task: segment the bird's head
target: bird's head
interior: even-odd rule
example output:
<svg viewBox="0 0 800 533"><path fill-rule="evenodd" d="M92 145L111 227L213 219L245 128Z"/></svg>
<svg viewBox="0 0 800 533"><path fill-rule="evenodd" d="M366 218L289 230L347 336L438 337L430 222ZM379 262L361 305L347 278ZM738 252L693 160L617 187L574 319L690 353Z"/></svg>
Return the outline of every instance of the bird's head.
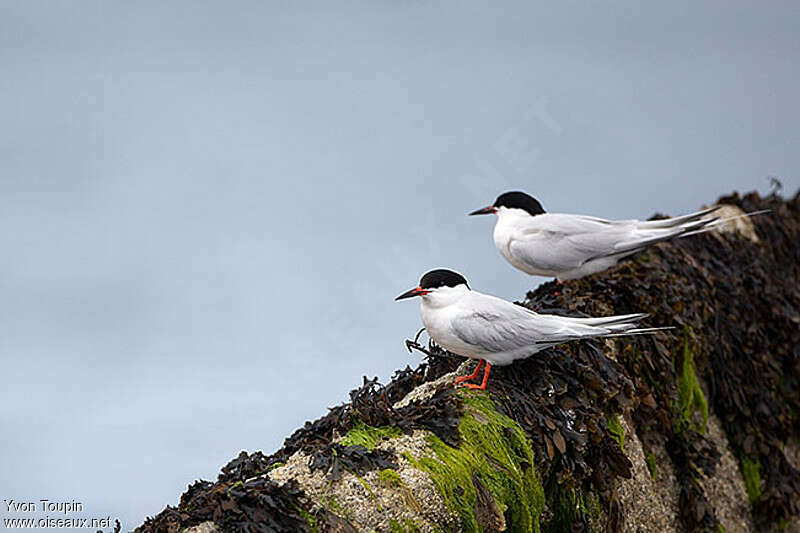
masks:
<svg viewBox="0 0 800 533"><path fill-rule="evenodd" d="M516 191L512 191L501 194L492 205L469 213L467 215L501 214L508 212L526 213L531 216L534 216L546 213L539 201L524 192Z"/></svg>
<svg viewBox="0 0 800 533"><path fill-rule="evenodd" d="M470 290L466 279L461 275L453 271L446 269L437 269L428 272L422 276L418 286L407 291L395 298L396 301L417 296L421 296L426 303L434 305L446 305L456 300L462 296L464 292Z"/></svg>

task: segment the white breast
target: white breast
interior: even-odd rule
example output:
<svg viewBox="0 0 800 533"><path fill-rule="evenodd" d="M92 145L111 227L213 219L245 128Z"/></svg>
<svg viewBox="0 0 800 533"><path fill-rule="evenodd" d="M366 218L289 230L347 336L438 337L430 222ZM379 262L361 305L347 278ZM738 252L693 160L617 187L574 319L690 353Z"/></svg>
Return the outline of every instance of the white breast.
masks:
<svg viewBox="0 0 800 533"><path fill-rule="evenodd" d="M493 238L495 246L507 261L513 262L510 254L509 245L514 232L514 226L508 220L498 216L497 224L496 222L493 233Z"/></svg>
<svg viewBox="0 0 800 533"><path fill-rule="evenodd" d="M428 334L433 341L448 351L466 357L481 358L482 355L477 347L468 344L464 342L455 334L451 325L451 315L456 310L454 306L448 307L434 307L425 304L424 299L421 306L421 316L422 322Z"/></svg>

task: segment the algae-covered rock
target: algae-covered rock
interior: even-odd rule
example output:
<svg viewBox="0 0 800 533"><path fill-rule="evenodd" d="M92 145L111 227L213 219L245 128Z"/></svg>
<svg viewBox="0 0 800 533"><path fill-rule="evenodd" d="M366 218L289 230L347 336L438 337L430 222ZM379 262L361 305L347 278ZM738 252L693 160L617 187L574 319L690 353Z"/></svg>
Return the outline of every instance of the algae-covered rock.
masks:
<svg viewBox="0 0 800 533"><path fill-rule="evenodd" d="M487 530L529 532L540 530L539 518L544 506L544 493L535 465L534 453L526 435L520 425L498 411L486 393L461 391L460 395L465 407L459 427L461 441L458 446L449 446L432 434L426 440L430 449L429 455L408 458L413 466L429 474L448 508L459 517L461 528L466 531L483 531Z"/></svg>
<svg viewBox="0 0 800 533"><path fill-rule="evenodd" d="M542 531L709 532L798 531L800 527L800 282L800 200L753 194L721 198L723 216L768 209L771 213L726 224L726 228L650 248L606 272L559 286L549 282L530 292L520 304L537 311L579 316L650 312L649 325L675 327L655 335L562 345L493 372L486 392L455 390L452 379L475 365L431 345L408 344L424 352L425 360L418 368L398 371L388 385L365 379L344 404L292 434L281 449L271 455L243 453L223 468L217 482L198 482L189 487L177 507L169 507L142 525L137 531L349 531L380 532L443 531Z"/></svg>

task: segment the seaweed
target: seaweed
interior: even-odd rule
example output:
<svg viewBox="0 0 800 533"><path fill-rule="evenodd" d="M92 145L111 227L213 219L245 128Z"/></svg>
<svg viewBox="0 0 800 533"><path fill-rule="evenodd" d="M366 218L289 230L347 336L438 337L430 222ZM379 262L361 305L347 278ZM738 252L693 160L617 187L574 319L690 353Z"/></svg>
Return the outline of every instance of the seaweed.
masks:
<svg viewBox="0 0 800 533"><path fill-rule="evenodd" d="M244 481L269 470L271 466L279 463L272 463L260 450L250 455L245 451L241 451L239 455L222 468L217 481L226 482Z"/></svg>
<svg viewBox="0 0 800 533"><path fill-rule="evenodd" d="M334 444L323 449L313 452L309 464L311 471L321 470L327 473L329 479L333 481L341 479L344 472L350 472L355 474L362 475L370 470L391 468L396 469L397 465L393 451L378 449L370 450L361 445L349 446L343 446L339 444Z"/></svg>
<svg viewBox="0 0 800 533"><path fill-rule="evenodd" d="M206 521L213 521L225 531L250 531L257 532L290 531L304 532L312 530L312 525L318 520L325 520L325 516L314 516L303 510L300 500L304 496L295 483L290 483L280 486L263 477L246 482L213 484L209 482L199 481L193 484L181 498L179 509L168 508L156 517L147 519L136 531L161 532L170 532L177 531L182 527L190 527Z"/></svg>

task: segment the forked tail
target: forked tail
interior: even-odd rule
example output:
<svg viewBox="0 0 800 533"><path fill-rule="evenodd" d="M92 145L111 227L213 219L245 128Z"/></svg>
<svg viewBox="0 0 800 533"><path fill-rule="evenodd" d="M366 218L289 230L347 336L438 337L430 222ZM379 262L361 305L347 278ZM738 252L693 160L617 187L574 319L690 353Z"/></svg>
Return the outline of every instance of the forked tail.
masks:
<svg viewBox="0 0 800 533"><path fill-rule="evenodd" d="M657 332L675 329L675 327L670 326L666 327L637 328L618 333L611 333L603 336L606 338L611 337L633 336L638 335L648 335L653 334Z"/></svg>
<svg viewBox="0 0 800 533"><path fill-rule="evenodd" d="M712 230L721 225L728 222L744 218L749 218L757 215L769 213L773 210L769 209L756 211L723 218L718 218L702 228L682 234L680 237L684 237L703 233Z"/></svg>

